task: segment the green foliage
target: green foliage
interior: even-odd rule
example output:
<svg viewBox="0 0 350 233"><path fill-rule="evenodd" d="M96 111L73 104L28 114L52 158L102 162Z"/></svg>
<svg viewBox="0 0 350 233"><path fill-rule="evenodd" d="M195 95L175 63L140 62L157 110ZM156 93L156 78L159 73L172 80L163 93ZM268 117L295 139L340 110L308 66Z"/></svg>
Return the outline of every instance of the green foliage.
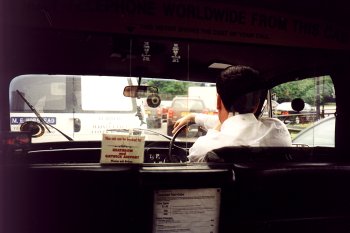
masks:
<svg viewBox="0 0 350 233"><path fill-rule="evenodd" d="M171 100L174 97L178 95L188 95L188 87L193 86L199 86L200 84L201 83L188 82L172 80L159 80L143 79L142 82L143 85L155 86L159 89L159 94L165 99Z"/></svg>
<svg viewBox="0 0 350 233"><path fill-rule="evenodd" d="M334 101L334 93L333 82L329 76L324 76L317 79L317 78L306 79L287 83L277 86L272 89L272 93L276 95L279 103L292 101L295 98L302 98L305 102L315 106L317 99L317 94L319 94L321 104L327 102Z"/></svg>
<svg viewBox="0 0 350 233"><path fill-rule="evenodd" d="M295 81L283 84L277 86L272 89L272 93L275 94L279 103L292 101L295 98L301 98L307 103L314 106L316 105L317 97L317 93L319 93L319 100L321 104L328 102L335 102L334 89L332 79L328 76L324 76L317 78L312 78ZM188 95L188 87L193 86L198 86L203 85L203 83L193 82L188 82L172 80L164 80L148 79L144 78L146 79L142 79L142 84L145 85L155 86L158 87L159 94L163 100L172 100L174 96L181 95Z"/></svg>

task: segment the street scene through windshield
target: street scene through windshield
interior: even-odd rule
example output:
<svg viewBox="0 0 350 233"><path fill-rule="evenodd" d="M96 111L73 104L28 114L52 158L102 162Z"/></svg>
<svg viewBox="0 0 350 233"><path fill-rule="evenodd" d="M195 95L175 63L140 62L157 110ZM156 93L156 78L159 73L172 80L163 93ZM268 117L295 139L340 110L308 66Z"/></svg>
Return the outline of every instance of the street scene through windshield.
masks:
<svg viewBox="0 0 350 233"><path fill-rule="evenodd" d="M216 88L215 83L194 82L162 79L97 76L82 76L56 75L47 80L47 75L23 75L14 79L10 87L11 99L11 130L20 132L22 125L26 122L40 122L40 116L44 121L40 131L35 133L33 142L60 141L68 140L60 131L75 140L101 140L102 134L108 132L121 132L132 129L141 130L147 141L168 141L167 136L172 137L175 122L181 118L191 113L197 113L217 116L216 95ZM260 117L269 117L269 112L287 125L293 139L303 130L309 128L316 122L328 116L334 116L336 111L334 87L330 76L325 76L290 82L272 88L270 105L265 101ZM146 93L135 97L127 97L123 95L123 91L126 86L133 85L137 87L139 82L141 86L156 87L157 93ZM199 127L189 127L179 135L178 140L193 142L199 137L207 133ZM305 142L298 138L298 145L312 146L313 138L317 138L317 134L312 134L312 138ZM302 109L293 109L292 102L297 99L303 102ZM159 103L153 104L149 101L154 94L159 98ZM39 116L29 107L28 103L38 112ZM334 132L334 125L326 131ZM22 98L19 93L24 97L27 103ZM328 140L334 141L334 137Z"/></svg>

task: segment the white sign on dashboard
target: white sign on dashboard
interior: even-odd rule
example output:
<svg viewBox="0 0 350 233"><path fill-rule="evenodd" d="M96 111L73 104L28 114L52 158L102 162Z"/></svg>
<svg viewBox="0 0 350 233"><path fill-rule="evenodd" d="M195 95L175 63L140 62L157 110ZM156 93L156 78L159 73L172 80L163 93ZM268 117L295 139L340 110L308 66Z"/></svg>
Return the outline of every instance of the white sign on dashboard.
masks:
<svg viewBox="0 0 350 233"><path fill-rule="evenodd" d="M119 163L143 163L144 159L144 147L145 137L143 136L128 135L112 134L103 134L100 163L104 164Z"/></svg>

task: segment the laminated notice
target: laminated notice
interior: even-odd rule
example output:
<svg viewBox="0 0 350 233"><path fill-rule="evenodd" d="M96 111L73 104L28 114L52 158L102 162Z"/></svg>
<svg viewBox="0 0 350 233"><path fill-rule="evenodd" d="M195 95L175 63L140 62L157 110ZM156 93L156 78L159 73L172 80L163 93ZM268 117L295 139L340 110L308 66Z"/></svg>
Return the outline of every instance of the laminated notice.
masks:
<svg viewBox="0 0 350 233"><path fill-rule="evenodd" d="M157 190L154 192L153 223L153 233L189 232L194 233L217 233L218 231L220 204L221 190L218 188L207 188L203 189L183 189L161 190Z"/></svg>
<svg viewBox="0 0 350 233"><path fill-rule="evenodd" d="M144 149L145 137L137 135L130 135L108 134L103 134L103 137L101 145L101 154L100 163L106 164L111 163L143 163L144 159Z"/></svg>

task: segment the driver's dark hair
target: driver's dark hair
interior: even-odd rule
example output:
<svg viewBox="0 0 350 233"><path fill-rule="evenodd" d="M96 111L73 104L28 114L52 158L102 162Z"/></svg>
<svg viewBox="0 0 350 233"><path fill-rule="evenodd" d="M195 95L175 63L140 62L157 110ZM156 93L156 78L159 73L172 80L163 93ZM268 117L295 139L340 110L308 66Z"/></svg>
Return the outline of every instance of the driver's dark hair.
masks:
<svg viewBox="0 0 350 233"><path fill-rule="evenodd" d="M216 82L217 92L220 96L225 107L229 112L237 112L241 114L248 113L254 113L259 103L261 93L257 90L247 93L244 91L250 88L249 87L254 85L258 82L259 76L259 72L247 66L238 65L236 66L231 66L223 70L218 78Z"/></svg>

